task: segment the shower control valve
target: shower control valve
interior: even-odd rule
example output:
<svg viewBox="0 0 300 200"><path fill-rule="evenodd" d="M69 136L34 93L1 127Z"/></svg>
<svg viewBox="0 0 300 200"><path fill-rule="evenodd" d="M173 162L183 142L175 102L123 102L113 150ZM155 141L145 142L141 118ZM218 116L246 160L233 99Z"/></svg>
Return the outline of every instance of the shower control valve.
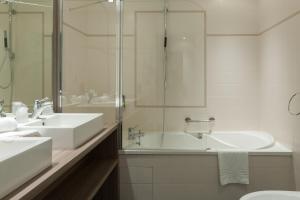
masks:
<svg viewBox="0 0 300 200"><path fill-rule="evenodd" d="M136 127L132 127L128 128L128 139L130 140L134 140L138 137L139 138L144 136L144 133L140 130L136 131Z"/></svg>

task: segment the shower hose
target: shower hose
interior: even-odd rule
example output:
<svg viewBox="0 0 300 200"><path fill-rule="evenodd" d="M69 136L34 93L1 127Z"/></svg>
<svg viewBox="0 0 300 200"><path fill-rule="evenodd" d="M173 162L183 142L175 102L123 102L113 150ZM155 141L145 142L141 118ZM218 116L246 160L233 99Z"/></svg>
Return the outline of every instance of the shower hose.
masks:
<svg viewBox="0 0 300 200"><path fill-rule="evenodd" d="M3 58L1 63L0 64L0 75L1 73L4 69L5 65L9 59L8 56L9 58L9 54L7 50ZM10 72L10 79L8 83L4 85L3 86L0 82L0 89L4 89L3 90L7 89L11 86L12 80L12 73L13 73L11 69Z"/></svg>

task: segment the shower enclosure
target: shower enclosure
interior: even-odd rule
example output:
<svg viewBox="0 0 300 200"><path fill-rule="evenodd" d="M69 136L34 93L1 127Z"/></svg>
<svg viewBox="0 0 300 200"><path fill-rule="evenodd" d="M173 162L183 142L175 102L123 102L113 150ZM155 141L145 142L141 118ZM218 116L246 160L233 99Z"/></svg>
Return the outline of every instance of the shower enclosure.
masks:
<svg viewBox="0 0 300 200"><path fill-rule="evenodd" d="M62 112L88 113L104 113L106 124L114 123L118 120L115 114L118 114L120 90L119 91L120 77L119 73L120 41L120 0L79 0L77 1L62 1L62 16L60 20L63 34L62 49L63 53L61 74L62 78L61 87L62 91L61 102Z"/></svg>
<svg viewBox="0 0 300 200"><path fill-rule="evenodd" d="M196 1L170 0L144 0L140 1L124 0L123 27L123 92L125 99L125 107L123 115L123 147L127 148L130 144L135 143L142 135L152 133L183 132L185 124L184 119L186 117L202 118L206 116L205 112L206 102L206 14L202 7ZM193 127L197 129L200 127Z"/></svg>
<svg viewBox="0 0 300 200"><path fill-rule="evenodd" d="M28 105L32 105L35 99L42 98L46 96L51 97L52 95L51 87L52 55L51 49L52 37L52 20L53 4L52 0L40 0L36 1L30 0L21 1L15 0L1 0L0 3L0 85L0 98L4 99L7 113L10 111L11 103L13 101L21 101Z"/></svg>

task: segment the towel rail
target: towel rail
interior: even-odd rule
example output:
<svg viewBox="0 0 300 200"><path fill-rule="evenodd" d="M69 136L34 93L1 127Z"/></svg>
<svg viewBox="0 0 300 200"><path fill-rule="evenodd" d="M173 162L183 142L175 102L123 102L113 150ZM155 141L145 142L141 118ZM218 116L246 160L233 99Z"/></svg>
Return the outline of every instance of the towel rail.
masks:
<svg viewBox="0 0 300 200"><path fill-rule="evenodd" d="M213 122L215 121L215 119L216 118L212 117L207 120L193 120L189 117L187 117L186 119L185 117L185 122L188 123L203 123L208 122L206 123Z"/></svg>
<svg viewBox="0 0 300 200"><path fill-rule="evenodd" d="M212 133L212 129L215 121L216 119L213 117L208 118L210 119L204 120L194 120L189 117L186 117L185 120L186 126L185 124L184 132L190 134L195 135L193 134L197 134L199 139L202 139L204 133L205 134L210 134ZM187 130L190 123L208 123L209 125L209 130L204 132L204 131L191 132Z"/></svg>
<svg viewBox="0 0 300 200"><path fill-rule="evenodd" d="M299 116L300 115L300 111L298 112L294 112L291 110L291 106L294 99L299 95L300 95L300 92L296 92L298 93L294 93L291 97L288 104L288 111L291 115L295 116Z"/></svg>

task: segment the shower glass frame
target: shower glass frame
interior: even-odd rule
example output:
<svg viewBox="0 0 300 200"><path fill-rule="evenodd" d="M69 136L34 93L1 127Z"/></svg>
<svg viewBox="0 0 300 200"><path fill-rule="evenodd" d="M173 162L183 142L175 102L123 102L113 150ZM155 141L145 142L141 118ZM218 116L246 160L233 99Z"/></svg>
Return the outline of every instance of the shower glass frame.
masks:
<svg viewBox="0 0 300 200"><path fill-rule="evenodd" d="M52 43L53 47L52 50L53 54L52 61L53 64L52 69L53 70L52 77L52 91L54 107L54 111L57 113L63 112L62 98L63 92L63 45L64 36L63 29L64 4L63 0L53 0L53 39ZM123 0L114 0L117 18L115 26L116 26L116 65L115 67L116 71L115 76L116 80L115 97L115 122L118 123L122 120L122 108L124 104L122 100L122 38L122 10Z"/></svg>

